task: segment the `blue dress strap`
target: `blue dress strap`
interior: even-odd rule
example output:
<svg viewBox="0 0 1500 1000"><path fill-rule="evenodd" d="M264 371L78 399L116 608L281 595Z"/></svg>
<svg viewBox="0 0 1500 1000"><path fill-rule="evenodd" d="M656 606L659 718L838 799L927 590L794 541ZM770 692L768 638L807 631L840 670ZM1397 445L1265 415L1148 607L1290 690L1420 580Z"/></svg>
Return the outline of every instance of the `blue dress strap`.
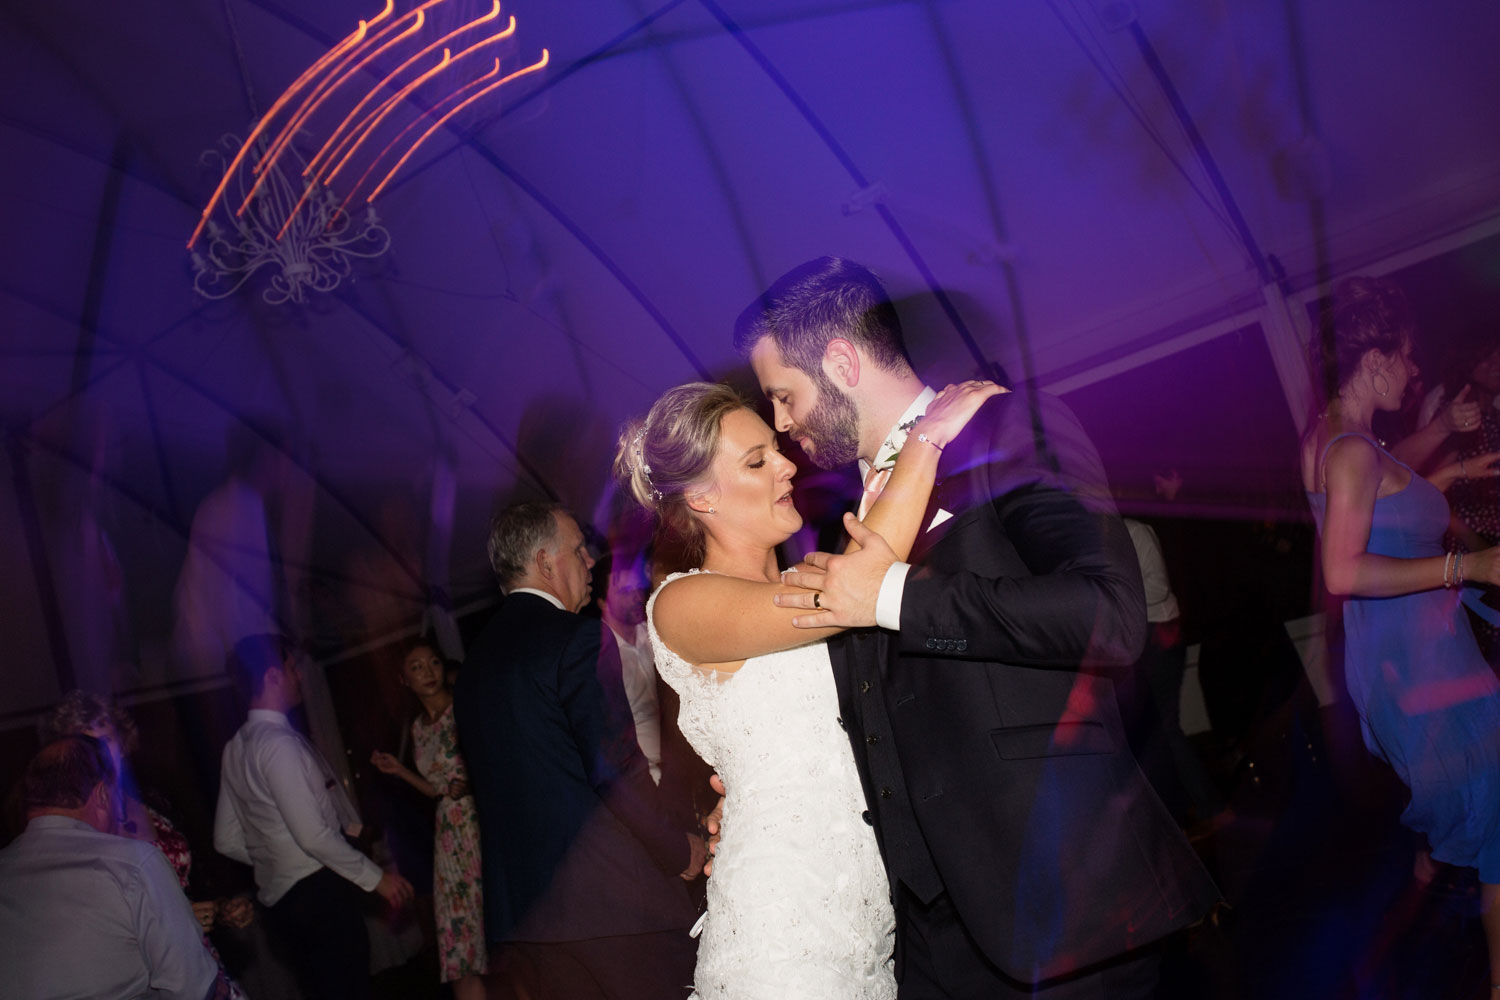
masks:
<svg viewBox="0 0 1500 1000"><path fill-rule="evenodd" d="M1352 437L1362 438L1380 451L1385 451L1378 441L1360 432L1355 431L1339 433L1328 440L1321 451L1317 467L1319 478L1317 485L1321 486L1321 490L1326 491L1326 461L1328 452L1332 445L1343 438Z"/></svg>

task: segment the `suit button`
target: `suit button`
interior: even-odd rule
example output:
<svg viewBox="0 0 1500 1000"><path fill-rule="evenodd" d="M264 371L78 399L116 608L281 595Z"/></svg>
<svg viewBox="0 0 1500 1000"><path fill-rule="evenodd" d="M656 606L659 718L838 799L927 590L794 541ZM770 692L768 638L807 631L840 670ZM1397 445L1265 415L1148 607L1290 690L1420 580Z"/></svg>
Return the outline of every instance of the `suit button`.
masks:
<svg viewBox="0 0 1500 1000"><path fill-rule="evenodd" d="M860 685L861 693L868 693L871 688L870 682L866 681L862 681Z"/></svg>
<svg viewBox="0 0 1500 1000"><path fill-rule="evenodd" d="M957 643L956 647L958 651L965 651L967 648L967 641L963 639L959 639Z"/></svg>
<svg viewBox="0 0 1500 1000"><path fill-rule="evenodd" d="M882 799L890 799L893 793L892 789L888 787L881 787L879 794Z"/></svg>
<svg viewBox="0 0 1500 1000"><path fill-rule="evenodd" d="M861 819L868 825L873 826L873 816L869 810L866 810L861 813Z"/></svg>
<svg viewBox="0 0 1500 1000"><path fill-rule="evenodd" d="M930 650L934 650L938 648L938 640L934 638L928 638L926 642L926 647Z"/></svg>
<svg viewBox="0 0 1500 1000"><path fill-rule="evenodd" d="M867 736L867 743L873 745L879 743L879 735L872 734Z"/></svg>
<svg viewBox="0 0 1500 1000"><path fill-rule="evenodd" d="M836 720L841 729L847 731L847 726L844 720L840 717L836 719Z"/></svg>

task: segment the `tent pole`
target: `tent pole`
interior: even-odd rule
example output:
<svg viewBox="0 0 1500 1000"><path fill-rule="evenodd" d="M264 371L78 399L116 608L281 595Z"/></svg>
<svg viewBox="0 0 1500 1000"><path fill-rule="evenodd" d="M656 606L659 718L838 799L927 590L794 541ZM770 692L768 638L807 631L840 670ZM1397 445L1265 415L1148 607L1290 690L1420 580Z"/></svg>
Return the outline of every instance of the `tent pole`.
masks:
<svg viewBox="0 0 1500 1000"><path fill-rule="evenodd" d="M12 480L29 563L31 567L43 624L51 652L59 694L72 690L77 686L77 675L71 658L43 528L28 464L27 450L21 436L11 427L3 431L6 452L10 460Z"/></svg>

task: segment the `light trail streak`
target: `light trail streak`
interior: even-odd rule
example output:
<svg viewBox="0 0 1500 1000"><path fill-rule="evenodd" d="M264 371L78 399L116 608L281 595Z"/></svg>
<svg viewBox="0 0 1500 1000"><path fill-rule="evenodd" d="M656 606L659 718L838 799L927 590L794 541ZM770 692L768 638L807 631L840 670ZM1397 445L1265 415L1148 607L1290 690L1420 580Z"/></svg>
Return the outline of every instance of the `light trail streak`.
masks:
<svg viewBox="0 0 1500 1000"><path fill-rule="evenodd" d="M231 178L238 169L255 143L266 130L277 113L289 103L295 94L350 46L359 44L366 36L369 26L388 16L394 10L394 0L386 0L386 7L371 21L360 20L355 30L307 69L287 88L257 124L227 168L224 175L205 208L187 244L187 249L191 250L201 236L210 216L224 194Z"/></svg>
<svg viewBox="0 0 1500 1000"><path fill-rule="evenodd" d="M427 0L422 4L393 21L349 52L304 101L302 106L282 130L266 154L253 168L259 177L235 215L241 217L261 185L266 170L273 165L311 115L363 65L351 66L363 53L359 49L372 50L410 19L417 23L400 32L398 38L410 37L424 23L426 10L446 0ZM382 52L386 46L380 45Z"/></svg>
<svg viewBox="0 0 1500 1000"><path fill-rule="evenodd" d="M535 63L516 71L481 89L454 107L435 122L405 153L370 195L365 199L367 204L372 202L389 183L394 176L420 146L445 123L469 105L495 90L516 79L542 69L546 66L550 58L549 51L544 48L540 59Z"/></svg>
<svg viewBox="0 0 1500 1000"><path fill-rule="evenodd" d="M403 62L370 90L345 117L303 171L304 175L317 168L325 156L331 159L338 154L346 143L338 142L338 148L334 148L335 141L340 140L345 129L364 109L369 102L395 79L420 60L454 38L498 17L501 9L500 0L494 0L491 11L443 36L423 48ZM515 20L512 16L509 30L514 32Z"/></svg>
<svg viewBox="0 0 1500 1000"><path fill-rule="evenodd" d="M346 214L348 204L386 154L406 137L412 130L423 122L425 118L438 113L445 104L458 99L467 92L481 85L486 80L497 75L502 61L497 57L491 70L483 75L463 85L437 102L405 126L376 156L342 201L334 218L341 214Z"/></svg>
<svg viewBox="0 0 1500 1000"><path fill-rule="evenodd" d="M453 60L449 49L444 48L441 60L434 66L413 80L394 95L376 114L382 117L419 86L449 66ZM306 185L303 193L292 209L276 238L278 242L285 233L292 220L305 203L315 188L321 186L321 182L314 176ZM380 122L376 121L371 127L372 131Z"/></svg>
<svg viewBox="0 0 1500 1000"><path fill-rule="evenodd" d="M360 146L373 134L375 130L394 108L398 102L408 96L415 88L415 84L408 86L384 103L381 108L360 125L357 136L331 173L324 178L324 183L331 183L353 156ZM515 21L512 17L508 28L468 47L452 58L452 64L456 64L482 48L511 37L515 29ZM435 71L431 71L414 83L419 84L430 78Z"/></svg>
<svg viewBox="0 0 1500 1000"><path fill-rule="evenodd" d="M430 24L426 12L448 0L425 0L408 12L394 17L395 0L385 0L383 8L374 18L359 20L355 29L300 73L255 125L226 168L186 245L192 251L220 206L233 203L228 191L232 178L241 178L234 198L250 186L233 214L235 227L253 202L269 197L266 179L275 177L275 196L254 214L260 224L286 211L283 224L267 246L279 245L297 225L298 241L306 237L298 218L314 195L319 198L312 225L334 232L339 218L348 219L348 208L390 155L406 148L364 201L372 204L422 145L459 113L513 81L546 68L551 53L545 48L536 62L500 77L503 55L495 57L490 70L451 89L415 115L376 153L329 218L333 182L348 171L394 113L423 86L438 88L431 82L480 50L514 37L518 25L513 15L503 29L456 52L448 44L501 17L501 0L491 0L491 9L428 43L412 41ZM398 59L403 50L417 49L361 93L300 172L305 184L299 198L286 210L294 192L278 165L297 136L310 134L309 123L331 121L330 114L318 115L360 73L370 71L382 56ZM397 83L440 48L442 58L405 84ZM414 142L406 143L419 126L425 126Z"/></svg>

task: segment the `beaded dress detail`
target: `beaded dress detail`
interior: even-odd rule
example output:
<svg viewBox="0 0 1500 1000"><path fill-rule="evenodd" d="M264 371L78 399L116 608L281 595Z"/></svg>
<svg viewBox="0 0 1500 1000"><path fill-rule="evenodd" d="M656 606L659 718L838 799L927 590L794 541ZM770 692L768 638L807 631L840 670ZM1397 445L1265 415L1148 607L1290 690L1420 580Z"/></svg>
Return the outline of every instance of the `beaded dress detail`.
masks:
<svg viewBox="0 0 1500 1000"><path fill-rule="evenodd" d="M872 828L860 818L866 806L847 735L839 726L837 694L826 644L820 641L748 659L736 673L719 673L689 664L664 645L654 625L655 594L647 605L647 624L659 674L681 697L678 727L700 756L719 773L727 789L720 841L708 887L695 976L695 997L778 1000L795 997L835 1000L888 1000L897 994L893 975L894 917L887 880ZM663 587L688 574L672 574Z"/></svg>

